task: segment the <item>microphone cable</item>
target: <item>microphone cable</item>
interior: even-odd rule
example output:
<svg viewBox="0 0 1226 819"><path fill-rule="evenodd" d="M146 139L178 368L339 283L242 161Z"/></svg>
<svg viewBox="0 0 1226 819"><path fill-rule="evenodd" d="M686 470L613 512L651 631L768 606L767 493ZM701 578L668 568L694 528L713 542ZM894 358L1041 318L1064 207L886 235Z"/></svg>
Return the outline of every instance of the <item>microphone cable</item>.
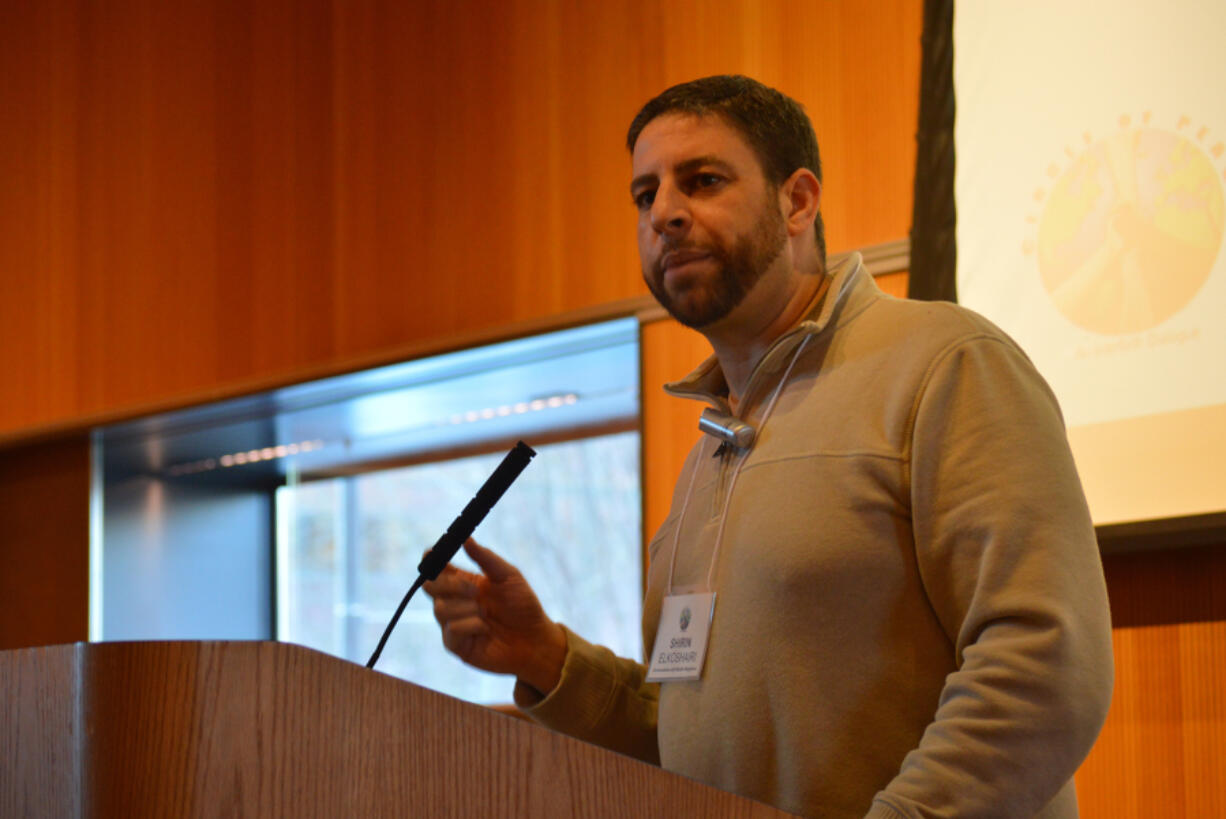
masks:
<svg viewBox="0 0 1226 819"><path fill-rule="evenodd" d="M415 592L426 582L436 578L479 524L537 453L521 440L508 453L503 460L418 565L419 575L400 603L366 665L371 670L379 658L390 635Z"/></svg>

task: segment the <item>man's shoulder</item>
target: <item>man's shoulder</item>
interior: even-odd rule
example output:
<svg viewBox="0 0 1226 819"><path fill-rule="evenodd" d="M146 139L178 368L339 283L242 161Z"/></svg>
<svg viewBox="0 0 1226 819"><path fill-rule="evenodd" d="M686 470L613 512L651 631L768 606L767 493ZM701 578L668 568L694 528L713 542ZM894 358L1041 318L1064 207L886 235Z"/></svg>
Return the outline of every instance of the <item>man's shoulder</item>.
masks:
<svg viewBox="0 0 1226 819"><path fill-rule="evenodd" d="M1001 329L990 320L968 308L948 301L926 301L897 298L875 289L861 304L861 308L848 318L843 329L850 334L861 333L936 352L951 345L979 338L1001 341L1016 349L1018 345Z"/></svg>

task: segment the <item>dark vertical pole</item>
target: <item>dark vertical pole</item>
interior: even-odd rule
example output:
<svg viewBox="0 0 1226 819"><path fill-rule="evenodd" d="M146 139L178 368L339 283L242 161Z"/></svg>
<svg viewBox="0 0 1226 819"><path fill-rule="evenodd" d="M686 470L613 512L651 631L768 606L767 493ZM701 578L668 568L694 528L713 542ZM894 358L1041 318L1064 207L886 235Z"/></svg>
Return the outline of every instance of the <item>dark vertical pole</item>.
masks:
<svg viewBox="0 0 1226 819"><path fill-rule="evenodd" d="M908 297L920 299L956 301L956 207L954 197L955 150L954 141L955 97L953 83L953 0L924 0L921 79L913 201Z"/></svg>

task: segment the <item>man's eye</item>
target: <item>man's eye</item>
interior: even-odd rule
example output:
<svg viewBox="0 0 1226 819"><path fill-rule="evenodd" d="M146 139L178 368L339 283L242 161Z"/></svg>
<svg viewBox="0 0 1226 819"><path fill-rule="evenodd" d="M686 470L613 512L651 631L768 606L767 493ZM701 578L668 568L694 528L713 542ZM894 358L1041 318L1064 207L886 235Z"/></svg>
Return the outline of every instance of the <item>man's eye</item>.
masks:
<svg viewBox="0 0 1226 819"><path fill-rule="evenodd" d="M722 181L721 177L715 174L707 173L697 175L695 180L698 187L703 188L709 188L717 185Z"/></svg>
<svg viewBox="0 0 1226 819"><path fill-rule="evenodd" d="M649 209L653 205L655 192L648 189L648 191L643 191L633 196L633 203L640 211Z"/></svg>

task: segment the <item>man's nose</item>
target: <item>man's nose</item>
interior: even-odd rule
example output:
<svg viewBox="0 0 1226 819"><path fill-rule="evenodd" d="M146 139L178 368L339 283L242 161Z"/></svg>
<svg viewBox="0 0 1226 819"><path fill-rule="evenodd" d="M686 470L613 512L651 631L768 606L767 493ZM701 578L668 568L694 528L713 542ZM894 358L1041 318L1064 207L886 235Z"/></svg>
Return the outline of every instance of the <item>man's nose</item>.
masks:
<svg viewBox="0 0 1226 819"><path fill-rule="evenodd" d="M674 235L683 234L690 228L691 220L688 199L674 187L662 184L655 193L651 211L651 224L656 233Z"/></svg>

